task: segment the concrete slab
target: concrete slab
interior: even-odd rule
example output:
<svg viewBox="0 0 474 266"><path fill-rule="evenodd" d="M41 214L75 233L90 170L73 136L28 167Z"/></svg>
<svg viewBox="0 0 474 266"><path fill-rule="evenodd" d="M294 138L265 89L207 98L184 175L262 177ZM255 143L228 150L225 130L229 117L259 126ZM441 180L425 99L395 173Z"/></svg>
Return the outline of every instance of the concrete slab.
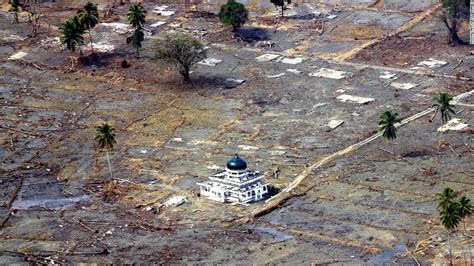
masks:
<svg viewBox="0 0 474 266"><path fill-rule="evenodd" d="M406 83L396 82L392 82L390 85L395 88L405 90L409 90L414 88L418 86L418 84L412 83Z"/></svg>
<svg viewBox="0 0 474 266"><path fill-rule="evenodd" d="M468 124L461 122L461 120L457 118L455 118L450 120L445 124L437 129L438 132L445 132L449 130L450 131L458 131L468 127Z"/></svg>
<svg viewBox="0 0 474 266"><path fill-rule="evenodd" d="M398 78L396 75L397 74L392 73L388 71L384 71L380 74L379 78L384 79L390 80L394 80Z"/></svg>
<svg viewBox="0 0 474 266"><path fill-rule="evenodd" d="M266 77L271 78L278 78L286 75L286 73L279 73L281 74L269 75L265 75Z"/></svg>
<svg viewBox="0 0 474 266"><path fill-rule="evenodd" d="M93 46L95 51L104 52L110 52L114 51L116 47L113 45L108 43L100 42L96 42L98 43L93 43Z"/></svg>
<svg viewBox="0 0 474 266"><path fill-rule="evenodd" d="M321 77L333 79L337 79L337 80L346 78L351 76L353 74L344 71L340 71L327 68L321 68L316 72L309 74L310 76L317 77Z"/></svg>
<svg viewBox="0 0 474 266"><path fill-rule="evenodd" d="M423 61L417 64L419 66L425 66L431 68L438 68L448 64L446 61L437 60L432 58L430 58L428 59Z"/></svg>
<svg viewBox="0 0 474 266"><path fill-rule="evenodd" d="M261 55L255 58L258 62L267 62L271 61L280 57L280 55L276 54L264 54L262 55Z"/></svg>
<svg viewBox="0 0 474 266"><path fill-rule="evenodd" d="M330 130L332 130L342 125L345 122L342 120L332 120L326 125L328 126Z"/></svg>
<svg viewBox="0 0 474 266"><path fill-rule="evenodd" d="M131 32L132 30L128 24L117 22L104 23L106 22L102 23L100 23L95 27L99 27L96 29L100 29L101 27L110 28L116 33L119 34L125 34Z"/></svg>
<svg viewBox="0 0 474 266"><path fill-rule="evenodd" d="M258 150L259 148L259 147L247 145L238 145L237 147L241 149L246 151L253 150Z"/></svg>
<svg viewBox="0 0 474 266"><path fill-rule="evenodd" d="M222 60L221 59L213 58L207 58L199 62L198 63L198 64L207 66L211 66L214 67L222 62Z"/></svg>
<svg viewBox="0 0 474 266"><path fill-rule="evenodd" d="M160 16L168 17L174 15L176 12L172 10L168 10L169 6L165 5L160 5L151 10L151 12L156 14Z"/></svg>
<svg viewBox="0 0 474 266"><path fill-rule="evenodd" d="M26 55L27 57L28 53L21 51L19 52L18 52L10 56L8 59L13 61L16 60L23 59Z"/></svg>
<svg viewBox="0 0 474 266"><path fill-rule="evenodd" d="M158 27L167 23L164 21L159 21L150 25L152 27Z"/></svg>
<svg viewBox="0 0 474 266"><path fill-rule="evenodd" d="M356 96L353 96L345 94L337 97L341 102L347 102L347 101L356 103L361 104L367 104L374 101L374 99L372 98Z"/></svg>
<svg viewBox="0 0 474 266"><path fill-rule="evenodd" d="M303 62L307 59L303 57L298 57L292 58L284 57L286 58L281 58L277 61L279 62L287 64L293 64L293 65L302 63Z"/></svg>
<svg viewBox="0 0 474 266"><path fill-rule="evenodd" d="M299 70L295 68L291 68L293 69L287 69L286 71L291 73L299 75L302 74L302 71Z"/></svg>

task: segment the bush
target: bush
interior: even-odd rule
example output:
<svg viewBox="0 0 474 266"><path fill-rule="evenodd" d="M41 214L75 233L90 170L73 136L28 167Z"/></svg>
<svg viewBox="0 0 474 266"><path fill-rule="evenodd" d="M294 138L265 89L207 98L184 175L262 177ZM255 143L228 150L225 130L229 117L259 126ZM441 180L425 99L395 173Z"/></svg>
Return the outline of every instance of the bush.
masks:
<svg viewBox="0 0 474 266"><path fill-rule="evenodd" d="M218 15L221 22L225 25L232 25L234 31L242 26L248 19L248 11L246 10L244 5L239 3L234 0L229 0L226 4L222 6Z"/></svg>
<svg viewBox="0 0 474 266"><path fill-rule="evenodd" d="M180 74L182 75L185 81L189 81L189 76L190 68L197 63L207 57L203 44L198 40L188 35L176 33L165 33L156 42L154 48L156 58L164 60L177 66Z"/></svg>

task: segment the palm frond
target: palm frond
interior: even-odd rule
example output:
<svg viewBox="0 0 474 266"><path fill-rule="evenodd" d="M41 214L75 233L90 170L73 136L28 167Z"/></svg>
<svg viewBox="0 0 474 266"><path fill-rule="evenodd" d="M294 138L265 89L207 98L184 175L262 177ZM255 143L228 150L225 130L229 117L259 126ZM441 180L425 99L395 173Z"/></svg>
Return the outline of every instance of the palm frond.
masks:
<svg viewBox="0 0 474 266"><path fill-rule="evenodd" d="M390 111L386 111L380 116L379 127L380 125L380 130L383 131L383 137L390 140L395 139L396 139L396 135L397 129L396 131L395 123L402 121L398 118L398 113L393 113Z"/></svg>
<svg viewBox="0 0 474 266"><path fill-rule="evenodd" d="M459 206L459 214L461 218L470 217L472 214L472 206L470 200L470 199L463 195L463 196L460 197L458 202Z"/></svg>
<svg viewBox="0 0 474 266"><path fill-rule="evenodd" d="M116 136L114 132L116 130L107 123L103 123L101 126L97 127L97 134L95 138L97 141L100 148L112 149L116 142L115 138Z"/></svg>

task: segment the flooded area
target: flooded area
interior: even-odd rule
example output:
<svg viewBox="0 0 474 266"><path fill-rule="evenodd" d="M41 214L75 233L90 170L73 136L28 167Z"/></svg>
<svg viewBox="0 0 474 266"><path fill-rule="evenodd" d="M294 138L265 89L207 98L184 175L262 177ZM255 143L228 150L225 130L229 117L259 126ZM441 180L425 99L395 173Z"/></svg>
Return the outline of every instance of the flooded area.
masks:
<svg viewBox="0 0 474 266"><path fill-rule="evenodd" d="M437 18L418 11L403 11L407 4L400 1L400 9L387 11L375 1L359 1L363 7L343 1L338 6L322 1L291 6L287 11L291 16L275 27L274 7L261 16L252 15L250 22L234 34L222 26L215 15L192 11L185 13L182 5L167 4L173 15L163 16L152 12L159 4L143 3L148 12L145 27L151 31L145 38L139 60L124 39L133 30L126 23L127 5L117 6L112 18L102 20L92 31L98 61L70 63L79 57L59 45L58 26L77 10L52 2L41 7L44 14L38 36L33 37L25 14L21 14L22 23L11 24L12 15L4 6L0 12L0 247L0 263L51 263L264 264L327 264L362 265L447 263L447 235L439 221L435 194L447 186L472 198L474 194L472 116L474 65L469 46L452 47L444 42L430 43L444 37L443 25ZM196 184L226 167L226 161L237 153L245 159L251 168L266 173L266 181L282 192L271 199L251 204L225 204L202 197ZM152 45L160 33L178 31L193 35L206 45L208 60L192 68L191 83L184 83L176 70L153 57ZM468 126L462 129L440 132L441 118L431 120L433 99L441 91L457 96L455 117ZM115 128L117 144L109 153L114 182L110 179L106 153L95 145L96 128L105 120ZM380 115L387 109L394 110L407 122L399 127L396 140L388 141L377 135ZM453 235L453 249L458 263L463 259L460 241L472 248L473 240L458 232ZM324 33L318 34L316 18L325 21ZM308 9L320 12L317 16L307 20ZM427 29L438 33L417 40ZM91 52L88 44L80 48L86 57ZM473 222L469 218L467 230L472 233ZM201 10L216 8L205 3ZM402 32L384 39L386 33ZM426 18L408 27L422 15ZM164 204L182 198L179 204ZM265 41L273 42L269 47L261 44ZM130 67L121 67L124 59Z"/></svg>

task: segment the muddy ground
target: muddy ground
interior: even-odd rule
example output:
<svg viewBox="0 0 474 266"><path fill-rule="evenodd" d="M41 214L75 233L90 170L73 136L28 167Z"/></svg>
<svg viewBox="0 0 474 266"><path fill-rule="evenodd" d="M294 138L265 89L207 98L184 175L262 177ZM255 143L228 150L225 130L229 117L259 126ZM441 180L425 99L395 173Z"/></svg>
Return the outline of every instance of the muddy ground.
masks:
<svg viewBox="0 0 474 266"><path fill-rule="evenodd" d="M468 47L447 47L441 40L442 32L437 16L431 16L396 37L383 38L422 14L383 9L379 6L363 8L344 5L304 5L288 10L288 17L275 28L279 18L269 14L256 17L234 37L211 13L183 13L179 5L168 8L178 13L168 18L149 12L146 26L154 35L147 35L141 60L124 44L128 28L124 27L126 6L116 8L116 15L96 27L93 33L99 60L91 62L83 59L71 68L70 61L78 57L57 44L57 26L75 11L48 4L42 10L45 15L39 36L29 37L31 29L24 16L21 24L10 24L11 13L1 11L0 75L1 105L0 155L1 199L0 263L45 262L130 263L134 262L185 263L385 264L417 264L413 258L423 264L447 262L447 237L438 220L434 194L448 186L473 198L472 108L474 99L471 93L458 102L456 118L470 125L462 130L439 133L440 119L430 122L430 113L399 128L397 140L390 142L379 139L316 168L297 186L277 208L258 216L253 215L279 198L246 206L215 203L198 196L196 182L204 180L236 152L248 161L251 167L268 173L267 181L283 190L313 164L376 133L379 115L388 108L405 118L430 108L437 92L448 92L456 96L474 90ZM173 68L153 59L152 43L159 33L172 30L184 31L201 38L208 47L208 56L223 61L215 66L198 65L193 71L191 84L184 84ZM114 176L122 181L115 183L109 181L105 152L94 146L95 127L105 120L115 126L118 143L110 155ZM462 247L472 246L472 239L456 232L453 243L455 257L462 262ZM428 57L447 62L442 67L411 69ZM323 12L319 19L325 22L324 34L317 34L319 22L308 16L309 6ZM378 41L347 61L333 60L374 40ZM417 45L396 45L421 30L435 33L434 37L408 39ZM341 95L365 97L374 100L366 104L339 101ZM164 207L163 203L173 196L184 196L188 201L180 206ZM313 76L322 69L341 71L342 79ZM277 54L279 58L266 62L255 59L267 53ZM333 131L327 125L332 119L345 122ZM228 84L227 78L246 80L242 85ZM275 42L272 48L258 46L257 41ZM9 58L19 52L27 53L19 59ZM131 63L129 68L120 67L124 59ZM401 84L414 86L408 90L397 88ZM291 64L294 58L303 58L301 63ZM163 26L151 27L158 21L166 22ZM472 233L472 221L468 221L468 230ZM156 6L147 3L147 11ZM437 49L419 49L420 45ZM83 46L86 57L90 48Z"/></svg>

